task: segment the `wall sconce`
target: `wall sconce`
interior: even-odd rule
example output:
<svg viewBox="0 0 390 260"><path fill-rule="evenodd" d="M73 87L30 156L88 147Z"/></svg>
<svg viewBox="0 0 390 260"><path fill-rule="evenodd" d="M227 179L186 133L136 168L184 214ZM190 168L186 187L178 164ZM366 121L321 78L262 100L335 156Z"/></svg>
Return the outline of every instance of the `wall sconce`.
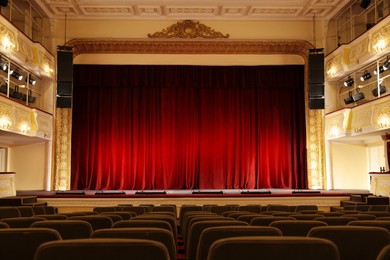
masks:
<svg viewBox="0 0 390 260"><path fill-rule="evenodd" d="M7 117L9 116L2 115L4 116L0 117L0 128L4 130L9 129L11 128L12 124L11 120Z"/></svg>
<svg viewBox="0 0 390 260"><path fill-rule="evenodd" d="M22 133L25 134L29 134L31 129L29 125L30 124L23 122L25 123L21 123L19 128Z"/></svg>
<svg viewBox="0 0 390 260"><path fill-rule="evenodd" d="M371 78L371 74L367 71L369 70L365 70L362 76L360 77L361 81L365 81Z"/></svg>
<svg viewBox="0 0 390 260"><path fill-rule="evenodd" d="M8 62L1 59L0 62L0 66L1 70L5 71L5 73L8 69Z"/></svg>
<svg viewBox="0 0 390 260"><path fill-rule="evenodd" d="M23 76L19 73L17 69L11 69L9 73L10 73L10 75L16 79L21 80L23 79Z"/></svg>
<svg viewBox="0 0 390 260"><path fill-rule="evenodd" d="M358 88L356 88L356 94L352 95L352 98L354 102L360 101L361 100L365 98L365 97L364 93L360 92L360 89Z"/></svg>
<svg viewBox="0 0 390 260"><path fill-rule="evenodd" d="M2 44L3 48L9 50L13 48L14 48L15 44L12 42L8 36L9 35L5 35L2 40Z"/></svg>
<svg viewBox="0 0 390 260"><path fill-rule="evenodd" d="M377 123L378 127L382 128L386 128L389 127L390 123L389 117L386 115L381 115L378 119Z"/></svg>
<svg viewBox="0 0 390 260"><path fill-rule="evenodd" d="M386 48L386 44L384 40L383 39L379 39L375 45L374 48L375 48L377 52L381 52L382 51Z"/></svg>
<svg viewBox="0 0 390 260"><path fill-rule="evenodd" d="M347 87L352 86L354 83L354 79L350 76L348 76L348 79L344 82L344 86Z"/></svg>
<svg viewBox="0 0 390 260"><path fill-rule="evenodd" d="M379 69L379 74L383 73L385 70L382 64L381 66L380 64L379 68L374 70L373 73L376 75L378 75L378 71Z"/></svg>
<svg viewBox="0 0 390 260"><path fill-rule="evenodd" d="M381 95L387 92L387 91L386 87L380 84L378 88L377 88L372 89L372 94L376 97L378 97L378 90L379 88L379 95Z"/></svg>

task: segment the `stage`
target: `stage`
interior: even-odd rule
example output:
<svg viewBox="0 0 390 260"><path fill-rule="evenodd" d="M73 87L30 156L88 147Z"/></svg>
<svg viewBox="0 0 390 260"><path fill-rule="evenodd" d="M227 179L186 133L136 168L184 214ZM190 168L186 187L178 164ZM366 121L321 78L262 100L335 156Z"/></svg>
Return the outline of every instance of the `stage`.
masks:
<svg viewBox="0 0 390 260"><path fill-rule="evenodd" d="M249 190L235 189L227 190L122 190L82 190L60 191L17 191L17 196L26 196L28 195L37 196L37 202L45 202L50 206L58 207L59 212L65 212L91 210L95 207L102 206L115 206L121 204L130 204L134 205L147 204L159 205L164 204L175 204L179 210L182 205L197 205L214 204L218 205L235 204L243 205L252 204L257 204L264 205L271 204L294 205L316 205L322 210L329 211L330 207L335 207L340 206L340 201L349 200L351 194L370 194L369 190L319 190L285 189L253 189Z"/></svg>

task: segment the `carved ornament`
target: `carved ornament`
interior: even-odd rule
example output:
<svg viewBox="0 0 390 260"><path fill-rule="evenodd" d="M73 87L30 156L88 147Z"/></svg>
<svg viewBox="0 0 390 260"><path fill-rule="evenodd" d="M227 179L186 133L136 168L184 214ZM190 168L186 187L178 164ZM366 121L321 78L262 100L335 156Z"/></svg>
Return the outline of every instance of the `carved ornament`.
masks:
<svg viewBox="0 0 390 260"><path fill-rule="evenodd" d="M152 34L147 34L148 38L203 38L210 39L225 38L229 38L229 34L224 35L221 33L216 31L210 27L200 23L189 20L180 21L175 24L168 27L168 28L164 29L160 32L156 32Z"/></svg>

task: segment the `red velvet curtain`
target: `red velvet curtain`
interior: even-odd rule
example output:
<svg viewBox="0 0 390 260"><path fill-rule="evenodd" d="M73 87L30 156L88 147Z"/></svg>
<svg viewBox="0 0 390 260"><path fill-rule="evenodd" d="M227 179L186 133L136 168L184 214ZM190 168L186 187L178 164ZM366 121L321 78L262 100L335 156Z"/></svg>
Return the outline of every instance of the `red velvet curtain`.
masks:
<svg viewBox="0 0 390 260"><path fill-rule="evenodd" d="M304 65L276 66L159 66L125 65L74 65L72 152L72 172L71 189L101 190L180 189L241 189L264 188L307 188L304 85Z"/></svg>

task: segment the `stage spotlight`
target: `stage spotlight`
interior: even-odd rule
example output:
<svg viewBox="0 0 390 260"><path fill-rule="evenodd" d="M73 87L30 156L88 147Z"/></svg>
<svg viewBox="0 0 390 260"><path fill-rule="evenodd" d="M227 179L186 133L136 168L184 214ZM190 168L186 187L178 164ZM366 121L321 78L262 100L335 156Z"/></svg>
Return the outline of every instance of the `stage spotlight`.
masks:
<svg viewBox="0 0 390 260"><path fill-rule="evenodd" d="M383 64L383 68L386 72L386 70L390 69L390 61L389 56Z"/></svg>
<svg viewBox="0 0 390 260"><path fill-rule="evenodd" d="M352 93L350 90L349 93L348 97L344 98L344 101L346 105L350 104L354 102L352 97Z"/></svg>
<svg viewBox="0 0 390 260"><path fill-rule="evenodd" d="M380 64L379 68L374 70L373 73L376 75L378 75L378 71L379 69L379 74L383 73L385 70L383 66L381 65Z"/></svg>
<svg viewBox="0 0 390 260"><path fill-rule="evenodd" d="M381 95L387 92L387 91L386 87L380 84L379 87L380 88L377 88L372 89L372 94L376 97L378 97L378 89L379 89L379 94Z"/></svg>
<svg viewBox="0 0 390 260"><path fill-rule="evenodd" d="M344 86L347 87L352 86L354 83L354 79L350 76L348 76L348 79L344 82Z"/></svg>
<svg viewBox="0 0 390 260"><path fill-rule="evenodd" d="M34 85L36 84L36 80L30 76L29 79L29 84ZM26 80L27 82L27 79Z"/></svg>
<svg viewBox="0 0 390 260"><path fill-rule="evenodd" d="M358 88L356 88L356 94L352 95L352 98L354 102L356 102L361 100L365 98L364 93L360 92L360 89Z"/></svg>
<svg viewBox="0 0 390 260"><path fill-rule="evenodd" d="M0 67L3 71L7 71L8 69L8 63L5 61L1 59L0 62Z"/></svg>
<svg viewBox="0 0 390 260"><path fill-rule="evenodd" d="M361 81L365 81L371 78L371 75L366 69L361 77L360 76Z"/></svg>
<svg viewBox="0 0 390 260"><path fill-rule="evenodd" d="M16 79L21 80L23 79L23 76L19 73L17 69L11 69L10 71L10 75Z"/></svg>

